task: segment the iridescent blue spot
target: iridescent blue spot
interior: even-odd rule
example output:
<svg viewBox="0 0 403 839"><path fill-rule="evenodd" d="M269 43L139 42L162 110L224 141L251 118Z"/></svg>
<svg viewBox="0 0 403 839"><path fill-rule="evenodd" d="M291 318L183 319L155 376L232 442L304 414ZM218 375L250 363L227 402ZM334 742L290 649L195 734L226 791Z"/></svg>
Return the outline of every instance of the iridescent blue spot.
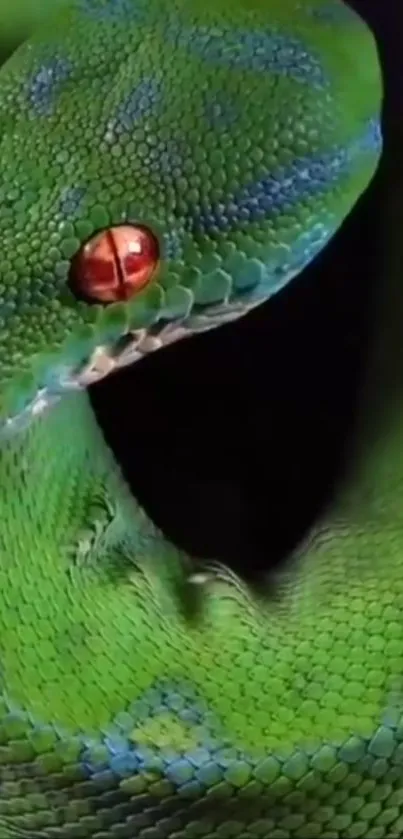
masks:
<svg viewBox="0 0 403 839"><path fill-rule="evenodd" d="M163 175L166 174L170 181L176 172L179 177L182 173L183 162L186 157L186 147L185 143L177 138L164 137L163 141L156 138L157 142L150 149L149 155L151 163L157 171Z"/></svg>
<svg viewBox="0 0 403 839"><path fill-rule="evenodd" d="M193 770L192 766L188 760L184 758L178 759L168 766L166 770L166 775L169 780L178 786L190 781L193 776Z"/></svg>
<svg viewBox="0 0 403 839"><path fill-rule="evenodd" d="M127 749L127 741L124 737L120 737L112 738L107 736L104 741L104 742L110 753L116 755L120 755L124 753Z"/></svg>
<svg viewBox="0 0 403 839"><path fill-rule="evenodd" d="M378 120L371 120L362 135L345 147L337 146L323 152L298 158L291 164L250 183L230 198L223 197L221 202L199 210L191 219L192 232L212 232L229 230L242 224L251 223L289 211L300 202L316 195L321 195L332 189L339 179L346 176L362 155L379 153L381 145L381 132Z"/></svg>
<svg viewBox="0 0 403 839"><path fill-rule="evenodd" d="M185 699L179 692L171 691L168 697L168 706L170 710L177 712L182 709L183 709L186 703Z"/></svg>
<svg viewBox="0 0 403 839"><path fill-rule="evenodd" d="M202 747L198 747L200 748L192 750L187 753L187 757L190 762L195 768L199 768L208 763L209 763L211 756L209 750Z"/></svg>
<svg viewBox="0 0 403 839"><path fill-rule="evenodd" d="M365 131L355 142L351 144L350 155L352 158L356 155L361 153L374 152L376 153L381 151L382 145L382 133L380 119L375 119L370 120Z"/></svg>
<svg viewBox="0 0 403 839"><path fill-rule="evenodd" d="M197 779L193 779L183 784L182 784L180 788L182 796L187 798L194 799L199 799L203 795L205 791L200 784Z"/></svg>
<svg viewBox="0 0 403 839"><path fill-rule="evenodd" d="M56 57L40 65L30 80L28 90L28 95L29 101L36 114L43 116L51 114L53 106L56 100L60 85L68 79L72 71L73 64L65 58Z"/></svg>
<svg viewBox="0 0 403 839"><path fill-rule="evenodd" d="M203 26L195 27L184 27L179 30L168 30L169 35L176 44L215 66L269 73L288 77L298 82L309 84L315 88L323 88L326 84L325 74L318 56L306 48L302 40L281 34L275 31L246 31L235 29L228 30L223 28Z"/></svg>
<svg viewBox="0 0 403 839"><path fill-rule="evenodd" d="M60 205L60 210L62 214L68 217L76 215L80 209L86 192L83 187L67 187L62 190Z"/></svg>
<svg viewBox="0 0 403 839"><path fill-rule="evenodd" d="M182 249L181 238L179 233L173 225L172 228L167 232L163 233L164 249L164 253L165 259L170 260L179 260L182 254Z"/></svg>
<svg viewBox="0 0 403 839"><path fill-rule="evenodd" d="M231 128L238 119L240 114L239 103L230 98L226 95L222 94L218 94L206 103L205 110L205 117L210 127L216 129Z"/></svg>
<svg viewBox="0 0 403 839"><path fill-rule="evenodd" d="M106 141L113 142L125 133L130 133L135 127L137 123L154 112L155 108L160 103L162 92L162 86L161 82L154 78L148 78L142 80L124 99L120 104L115 114L108 121L106 133Z"/></svg>
<svg viewBox="0 0 403 839"><path fill-rule="evenodd" d="M78 6L80 11L96 20L101 21L119 22L132 21L141 22L147 14L147 0L79 0Z"/></svg>
<svg viewBox="0 0 403 839"><path fill-rule="evenodd" d="M129 749L124 752L111 756L109 765L114 774L121 777L132 775L138 772L141 764L135 751Z"/></svg>
<svg viewBox="0 0 403 839"><path fill-rule="evenodd" d="M88 737L83 733L75 735L51 725L36 722L30 714L18 708L4 696L4 700L11 713L3 715L2 726L7 735L8 724L16 719L26 727L26 740L33 732L50 733L55 743L55 750L62 754L64 744L74 745L79 776L99 782L104 790L116 788L116 779L132 775L144 778L147 787L150 781L150 772L154 777L168 779L175 789L185 796L198 798L224 781L237 784L241 778L252 776L257 780L256 794L263 805L262 790L268 792L284 768L294 786L298 787L301 769L301 752L296 749L292 754L268 751L264 756L242 748L229 747L225 736L213 746L208 745L208 737L203 735L198 746L180 750L173 746L164 750L157 745L145 747L133 742L132 735L141 721L138 717L132 718L132 734L130 739L123 736ZM355 742L351 751L351 737L334 744L340 762L349 769L352 758L363 755L358 772L381 782L389 765L396 764L397 779L401 770L402 755L395 729L386 724L374 728L373 735L360 738L358 753ZM199 732L208 731L208 722L217 719L206 702L191 686L180 683L158 683L154 689L145 692L140 700L131 706L149 710L144 722L155 716L156 706L175 715L178 708L185 706L199 709L201 726L189 729L194 741ZM303 774L315 768L315 756L325 744L321 743L316 749L303 754ZM271 795L263 815L273 811L273 799ZM129 712L125 710L123 722L128 723ZM122 713L118 717L121 727ZM98 802L103 807L103 797ZM13 765L8 768L13 774Z"/></svg>
<svg viewBox="0 0 403 839"><path fill-rule="evenodd" d="M216 761L211 760L203 764L197 771L197 776L200 782L204 784L207 788L215 785L220 782L223 778L224 774L222 767L218 766Z"/></svg>
<svg viewBox="0 0 403 839"><path fill-rule="evenodd" d="M183 722L196 725L199 721L200 716L200 712L195 708L191 707L187 707L180 711L178 715L179 719Z"/></svg>

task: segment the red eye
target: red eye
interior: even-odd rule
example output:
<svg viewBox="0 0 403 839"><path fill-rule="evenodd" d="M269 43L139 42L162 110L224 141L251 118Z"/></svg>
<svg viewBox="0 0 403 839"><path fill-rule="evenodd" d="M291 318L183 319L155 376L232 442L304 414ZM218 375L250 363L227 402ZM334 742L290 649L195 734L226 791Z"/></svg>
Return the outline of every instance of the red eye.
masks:
<svg viewBox="0 0 403 839"><path fill-rule="evenodd" d="M96 235L84 245L73 261L70 280L73 291L77 297L91 302L106 303L128 300L147 285L155 274L159 260L159 247L155 236L146 227L123 225L108 229Z"/></svg>

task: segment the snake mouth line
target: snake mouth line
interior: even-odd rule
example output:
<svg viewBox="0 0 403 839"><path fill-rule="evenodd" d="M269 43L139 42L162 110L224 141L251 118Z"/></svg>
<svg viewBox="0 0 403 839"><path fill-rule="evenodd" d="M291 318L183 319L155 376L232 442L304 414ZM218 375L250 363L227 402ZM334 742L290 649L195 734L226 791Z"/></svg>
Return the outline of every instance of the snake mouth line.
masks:
<svg viewBox="0 0 403 839"><path fill-rule="evenodd" d="M151 328L128 331L112 344L100 343L94 348L88 360L78 367L63 370L51 385L39 386L34 396L21 411L7 417L0 425L0 440L7 438L27 428L33 420L42 415L59 401L66 393L84 390L112 373L129 366L155 351L183 339L208 330L236 319L256 305L238 301L233 303L225 303L194 311L183 320L159 321Z"/></svg>
<svg viewBox="0 0 403 839"><path fill-rule="evenodd" d="M31 400L26 404L22 410L7 417L0 425L0 439L7 438L27 428L33 420L47 412L52 407L67 393L84 390L114 372L142 358L151 351L159 348L157 340L147 335L146 329L126 333L113 344L98 344L93 350L88 360L79 366L74 368L62 367L62 371L51 385L40 386Z"/></svg>
<svg viewBox="0 0 403 839"><path fill-rule="evenodd" d="M247 312L255 304L247 304L245 300L208 307L205 313L200 306L200 311L195 311L182 320L164 321L158 321L155 326L147 329L127 332L111 347L106 345L98 345L93 352L88 362L78 371L72 374L66 379L63 389L84 389L99 381L109 374L128 366L132 364L153 352L188 337L195 335L236 319Z"/></svg>

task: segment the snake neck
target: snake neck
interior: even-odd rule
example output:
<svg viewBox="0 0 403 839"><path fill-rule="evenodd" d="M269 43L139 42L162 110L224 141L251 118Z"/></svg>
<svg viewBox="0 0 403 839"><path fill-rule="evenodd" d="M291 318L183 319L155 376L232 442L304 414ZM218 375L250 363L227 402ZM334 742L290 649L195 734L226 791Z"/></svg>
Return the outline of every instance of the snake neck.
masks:
<svg viewBox="0 0 403 839"><path fill-rule="evenodd" d="M96 422L86 393L67 395L54 407L24 431L16 434L0 444L0 501L2 512L1 532L2 550L17 562L23 552L31 553L36 544L52 545L51 556L44 551L38 559L44 566L48 562L57 562L53 550L59 548L60 565L64 565L70 573L76 567L85 567L100 571L100 547L102 543L123 542L126 537L136 541L138 550L146 546L153 551L153 542L162 538L132 497ZM127 535L127 521L131 522L129 538Z"/></svg>
<svg viewBox="0 0 403 839"><path fill-rule="evenodd" d="M160 638L162 655L177 617L172 588L182 566L182 557L167 542L132 497L97 424L86 393L67 395L45 416L35 420L27 430L12 437L0 447L0 591L2 683L14 703L38 719L47 719L49 707L53 710L54 720L71 728L79 721L86 730L97 729L121 709L125 689L132 700L134 663L142 670L146 686L161 669L160 657L150 655L149 633L152 626ZM113 661L126 662L108 687L108 707L100 674ZM50 677L43 681L43 662ZM142 690L137 679L136 690Z"/></svg>

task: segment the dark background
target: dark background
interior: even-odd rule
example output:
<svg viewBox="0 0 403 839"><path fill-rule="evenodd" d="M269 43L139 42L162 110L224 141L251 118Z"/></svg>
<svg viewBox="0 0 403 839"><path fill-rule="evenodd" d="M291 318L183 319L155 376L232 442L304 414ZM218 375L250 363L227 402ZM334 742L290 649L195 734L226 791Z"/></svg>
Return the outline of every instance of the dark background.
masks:
<svg viewBox="0 0 403 839"><path fill-rule="evenodd" d="M326 250L294 283L266 304L238 322L166 349L92 388L92 399L98 418L138 500L170 539L197 558L213 558L223 560L256 585L264 571L283 559L328 502L345 465L373 323L374 291L380 276L380 258L385 245L380 229L385 176L398 141L400 110L403 106L403 61L400 57L403 31L398 0L356 0L350 4L368 21L375 33L383 62L386 96L384 115L385 152L383 162L372 186Z"/></svg>

